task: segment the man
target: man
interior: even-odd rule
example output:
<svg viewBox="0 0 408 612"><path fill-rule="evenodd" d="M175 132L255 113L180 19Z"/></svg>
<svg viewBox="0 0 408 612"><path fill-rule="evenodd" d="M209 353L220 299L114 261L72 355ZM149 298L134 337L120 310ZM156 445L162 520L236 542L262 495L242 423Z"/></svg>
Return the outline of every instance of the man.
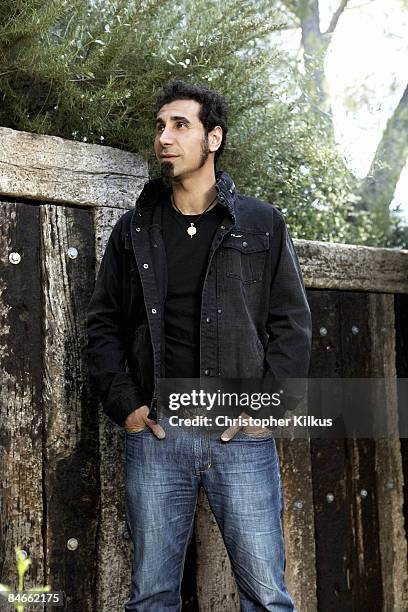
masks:
<svg viewBox="0 0 408 612"><path fill-rule="evenodd" d="M215 165L224 147L227 131L227 108L221 95L204 87L173 80L161 90L156 104L154 149L161 168L161 177L147 182L133 210L125 213L114 226L104 255L88 311L89 369L107 415L126 430L126 514L134 546L131 593L124 610L168 612L181 609L180 587L186 550L191 536L199 486L203 486L225 542L239 590L241 610L295 610L285 584L284 573L286 564L281 518L284 505L277 450L271 429L231 426L222 435L197 428L170 426L168 417L157 416L157 381L162 378L229 378L282 380L289 377L306 378L310 359L311 325L310 314L299 264L282 215L274 206L239 194L227 173L215 171Z"/></svg>

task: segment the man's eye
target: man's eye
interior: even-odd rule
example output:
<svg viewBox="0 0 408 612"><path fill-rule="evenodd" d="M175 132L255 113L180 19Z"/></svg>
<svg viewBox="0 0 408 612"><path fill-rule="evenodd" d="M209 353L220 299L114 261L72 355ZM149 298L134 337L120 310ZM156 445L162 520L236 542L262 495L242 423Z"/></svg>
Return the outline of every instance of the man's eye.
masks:
<svg viewBox="0 0 408 612"><path fill-rule="evenodd" d="M156 131L159 132L163 130L164 128L164 126L162 125L157 125L156 127Z"/></svg>
<svg viewBox="0 0 408 612"><path fill-rule="evenodd" d="M180 121L176 123L177 127L185 126L186 125L185 122Z"/></svg>

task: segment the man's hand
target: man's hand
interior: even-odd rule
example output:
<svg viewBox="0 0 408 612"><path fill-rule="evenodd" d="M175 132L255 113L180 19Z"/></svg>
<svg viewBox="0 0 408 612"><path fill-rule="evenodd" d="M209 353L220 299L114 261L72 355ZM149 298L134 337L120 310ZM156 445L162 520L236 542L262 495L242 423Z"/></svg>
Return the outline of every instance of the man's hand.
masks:
<svg viewBox="0 0 408 612"><path fill-rule="evenodd" d="M165 432L161 426L155 421L147 417L149 412L149 408L147 405L143 405L132 412L128 416L125 421L124 427L127 432L139 432L148 427L149 427L157 438L161 439L165 437Z"/></svg>
<svg viewBox="0 0 408 612"><path fill-rule="evenodd" d="M244 431L245 433L253 435L253 437L263 437L265 433L272 431L268 428L256 426L247 425L247 426L234 425L227 428L221 435L221 440L227 442L231 440L240 430ZM250 418L248 414L244 411L239 415L242 417Z"/></svg>

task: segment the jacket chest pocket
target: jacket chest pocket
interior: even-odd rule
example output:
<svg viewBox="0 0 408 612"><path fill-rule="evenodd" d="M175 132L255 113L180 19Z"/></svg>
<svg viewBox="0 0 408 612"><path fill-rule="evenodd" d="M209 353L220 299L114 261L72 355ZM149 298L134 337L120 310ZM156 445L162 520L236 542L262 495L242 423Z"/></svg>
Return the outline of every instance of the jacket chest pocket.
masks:
<svg viewBox="0 0 408 612"><path fill-rule="evenodd" d="M227 236L222 243L225 272L228 277L239 279L244 283L254 283L262 281L265 267L266 258L269 248L269 234L263 233L256 233L251 234L242 232L235 232Z"/></svg>

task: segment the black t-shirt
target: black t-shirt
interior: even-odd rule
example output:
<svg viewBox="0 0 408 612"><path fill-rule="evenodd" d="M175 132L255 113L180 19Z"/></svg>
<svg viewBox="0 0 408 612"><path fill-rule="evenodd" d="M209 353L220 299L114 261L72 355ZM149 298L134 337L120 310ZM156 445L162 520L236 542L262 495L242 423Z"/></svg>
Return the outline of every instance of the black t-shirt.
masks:
<svg viewBox="0 0 408 612"><path fill-rule="evenodd" d="M226 211L219 203L201 216L196 225L197 233L191 238L187 233L187 227L201 215L184 215L174 209L169 199L164 199L162 208L163 214L162 218L163 236L167 258L168 284L164 315L165 325L165 377L170 378L192 378L200 376L200 348L199 344L202 288L208 261L208 257L213 237L218 226L224 217Z"/></svg>

